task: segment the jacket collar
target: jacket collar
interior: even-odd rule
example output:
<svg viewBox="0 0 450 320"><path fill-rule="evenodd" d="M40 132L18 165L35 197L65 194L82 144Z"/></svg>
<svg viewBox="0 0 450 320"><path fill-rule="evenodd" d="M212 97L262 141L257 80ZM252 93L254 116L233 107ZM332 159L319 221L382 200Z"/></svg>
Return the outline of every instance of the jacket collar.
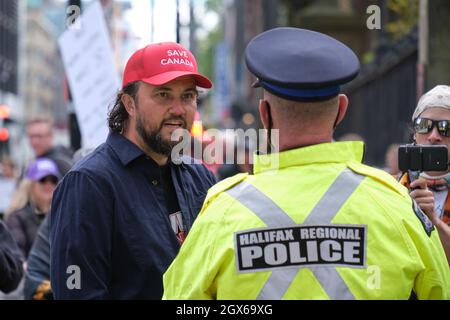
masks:
<svg viewBox="0 0 450 320"><path fill-rule="evenodd" d="M364 143L359 141L355 141L351 142L338 142L326 143L303 147L265 155L255 155L254 160L254 175L266 171L282 169L287 167L311 164L328 163L343 163L353 161L362 162L364 151Z"/></svg>
<svg viewBox="0 0 450 320"><path fill-rule="evenodd" d="M108 135L106 142L113 150L117 155L124 166L127 166L131 162L141 156L145 156L145 152L132 142L119 133L113 133L113 132Z"/></svg>

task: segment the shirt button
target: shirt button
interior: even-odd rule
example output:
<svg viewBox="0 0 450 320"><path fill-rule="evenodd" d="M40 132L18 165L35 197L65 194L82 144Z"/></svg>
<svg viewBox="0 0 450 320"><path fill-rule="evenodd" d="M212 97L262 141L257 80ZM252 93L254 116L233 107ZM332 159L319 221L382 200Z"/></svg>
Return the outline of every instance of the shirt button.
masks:
<svg viewBox="0 0 450 320"><path fill-rule="evenodd" d="M158 181L156 180L152 180L152 183L155 187L158 183Z"/></svg>

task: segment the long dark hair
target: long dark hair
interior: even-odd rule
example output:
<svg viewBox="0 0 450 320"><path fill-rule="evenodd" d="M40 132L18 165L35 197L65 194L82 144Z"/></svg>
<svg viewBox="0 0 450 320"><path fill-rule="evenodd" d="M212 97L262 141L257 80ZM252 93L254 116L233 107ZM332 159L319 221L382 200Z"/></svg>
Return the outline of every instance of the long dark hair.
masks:
<svg viewBox="0 0 450 320"><path fill-rule="evenodd" d="M118 93L114 104L108 114L108 125L111 132L122 133L125 127L125 123L128 119L129 115L126 109L121 100L122 96L126 94L130 95L135 100L139 85L139 81L135 81L137 82L132 82L128 84Z"/></svg>

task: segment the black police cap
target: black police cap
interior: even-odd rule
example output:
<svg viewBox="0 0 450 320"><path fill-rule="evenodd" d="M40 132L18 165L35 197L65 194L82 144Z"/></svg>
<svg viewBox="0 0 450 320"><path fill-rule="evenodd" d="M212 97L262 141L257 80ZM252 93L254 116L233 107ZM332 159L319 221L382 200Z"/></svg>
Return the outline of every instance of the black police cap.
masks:
<svg viewBox="0 0 450 320"><path fill-rule="evenodd" d="M260 86L273 94L290 100L301 101L318 101L328 99L339 94L341 85L352 80L357 76L360 66L358 58L352 50L342 43L326 35L316 32L298 28L282 27L266 31L252 39L245 50L245 58L248 69L258 78L256 86Z"/></svg>

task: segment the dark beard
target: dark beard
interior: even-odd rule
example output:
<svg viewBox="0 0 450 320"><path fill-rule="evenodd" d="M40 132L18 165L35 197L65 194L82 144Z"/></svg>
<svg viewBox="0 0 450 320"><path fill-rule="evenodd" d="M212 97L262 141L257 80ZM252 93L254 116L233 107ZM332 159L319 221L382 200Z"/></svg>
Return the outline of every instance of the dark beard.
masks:
<svg viewBox="0 0 450 320"><path fill-rule="evenodd" d="M149 132L146 131L143 123L139 115L136 120L136 128L137 132L145 144L156 153L166 156L170 155L173 148L179 141L164 141L161 135L161 131L163 124L162 122L158 129L153 130Z"/></svg>

